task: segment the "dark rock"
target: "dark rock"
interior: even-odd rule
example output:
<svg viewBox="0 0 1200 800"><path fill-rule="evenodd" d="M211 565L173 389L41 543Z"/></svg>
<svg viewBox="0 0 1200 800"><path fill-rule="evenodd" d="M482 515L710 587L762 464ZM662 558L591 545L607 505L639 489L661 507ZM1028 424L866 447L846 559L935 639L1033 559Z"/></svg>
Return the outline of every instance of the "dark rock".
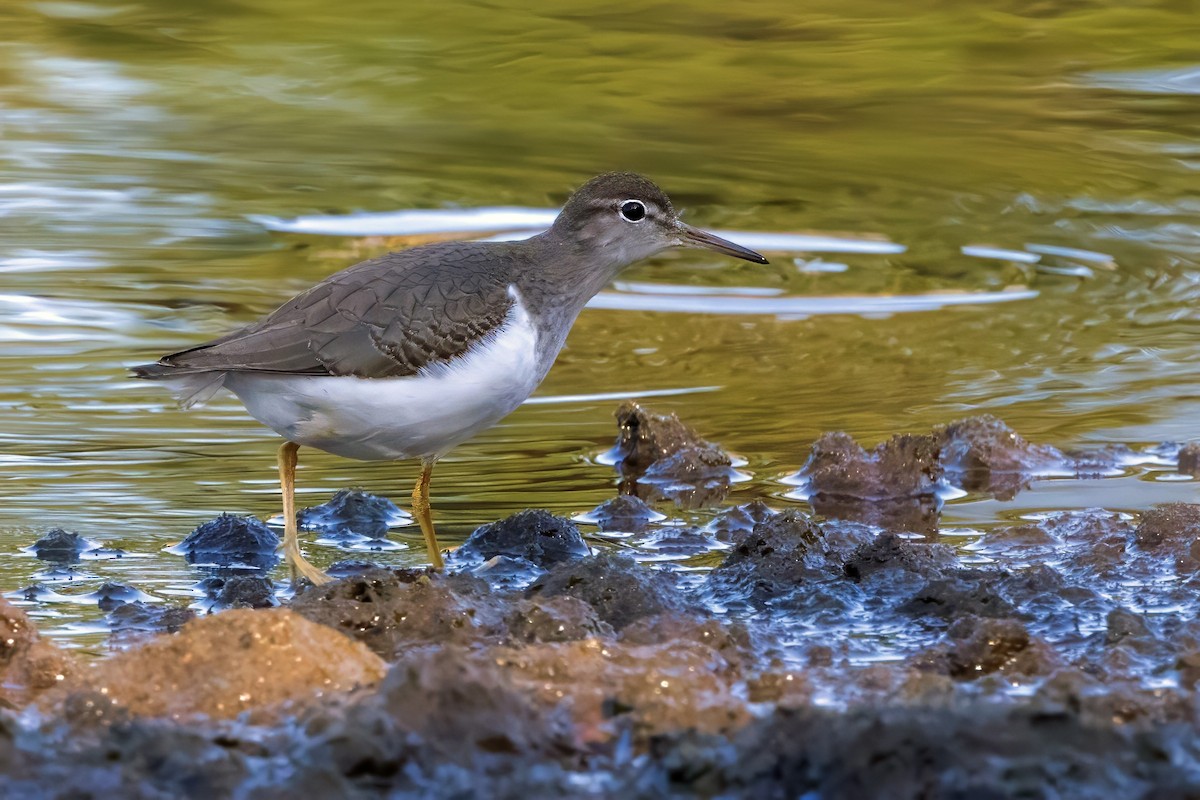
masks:
<svg viewBox="0 0 1200 800"><path fill-rule="evenodd" d="M900 611L918 616L927 616L950 620L954 620L967 615L998 618L1016 615L1016 609L1000 592L997 585L1005 576L1000 573L974 569L961 569L945 577L932 580L899 607Z"/></svg>
<svg viewBox="0 0 1200 800"><path fill-rule="evenodd" d="M707 527L723 541L735 539L737 534L742 534L750 531L759 523L774 516L777 512L760 499L751 502L725 509L718 514Z"/></svg>
<svg viewBox="0 0 1200 800"><path fill-rule="evenodd" d="M584 601L574 597L561 595L522 602L506 617L506 623L514 640L526 643L549 642L560 642L599 637L611 637L614 632L612 626L600 619L595 609Z"/></svg>
<svg viewBox="0 0 1200 800"><path fill-rule="evenodd" d="M109 614L108 621L115 638L126 641L146 635L162 633L175 633L196 616L192 609L134 601L117 605Z"/></svg>
<svg viewBox="0 0 1200 800"><path fill-rule="evenodd" d="M460 548L453 553L456 561L485 561L500 555L524 559L543 568L586 556L590 551L576 525L569 520L552 515L549 511L528 509L516 513L506 519L477 528Z"/></svg>
<svg viewBox="0 0 1200 800"><path fill-rule="evenodd" d="M687 606L671 574L641 566L628 557L602 552L583 559L559 565L537 580L526 593L531 598L550 598L565 595L577 598L589 604L601 619L618 631L639 619L670 611L681 611Z"/></svg>
<svg viewBox="0 0 1200 800"><path fill-rule="evenodd" d="M359 536L371 539L381 539L386 537L390 527L407 518L405 514L387 498L369 493L361 489L352 488L337 491L329 501L321 505L303 509L298 514L298 523L301 527L319 530L330 536Z"/></svg>
<svg viewBox="0 0 1200 800"><path fill-rule="evenodd" d="M253 517L224 514L198 527L174 550L184 555L189 564L210 565L229 568L270 569L279 561L276 552L280 539L267 525Z"/></svg>
<svg viewBox="0 0 1200 800"><path fill-rule="evenodd" d="M216 605L220 608L266 608L279 605L274 593L274 586L271 580L264 576L237 575L226 579L216 597Z"/></svg>
<svg viewBox="0 0 1200 800"><path fill-rule="evenodd" d="M129 585L117 582L105 582L96 591L85 595L90 599L96 600L99 609L103 611L111 611L120 605L136 601L144 601L153 600L149 596Z"/></svg>
<svg viewBox="0 0 1200 800"><path fill-rule="evenodd" d="M732 463L719 447L703 439L691 428L679 420L675 414L665 415L656 414L631 401L622 404L615 413L618 424L618 439L614 449L618 458L617 467L624 476L637 476L644 473L659 461L683 450L706 451L715 462L723 459L726 467Z"/></svg>
<svg viewBox="0 0 1200 800"><path fill-rule="evenodd" d="M32 545L31 549L40 560L58 564L70 564L77 563L83 553L96 548L96 544L86 539L76 532L68 532L58 527L49 531Z"/></svg>
<svg viewBox="0 0 1200 800"><path fill-rule="evenodd" d="M958 564L954 549L948 545L917 542L887 531L857 548L844 565L844 572L848 578L858 581L865 580L878 573L886 571L899 571L928 580L942 577L945 571L953 568Z"/></svg>
<svg viewBox="0 0 1200 800"><path fill-rule="evenodd" d="M1105 644L1112 646L1128 639L1153 639L1153 634L1151 632L1144 616L1122 608L1116 608L1109 612L1106 619Z"/></svg>
<svg viewBox="0 0 1200 800"><path fill-rule="evenodd" d="M761 606L776 603L805 585L842 576L845 559L854 549L872 538L870 531L863 527L832 523L820 525L797 510L788 510L759 523L735 545L723 563L709 574L709 584L723 603L740 600Z"/></svg>
<svg viewBox="0 0 1200 800"><path fill-rule="evenodd" d="M651 523L665 519L665 515L658 512L637 496L631 495L621 495L603 503L588 513L576 518L581 521L597 525L601 531L635 533L642 531Z"/></svg>
<svg viewBox="0 0 1200 800"><path fill-rule="evenodd" d="M1189 545L1200 536L1200 505L1184 503L1161 504L1144 512L1135 532L1135 538L1138 545L1147 548L1154 548L1171 542L1183 542Z"/></svg>
<svg viewBox="0 0 1200 800"><path fill-rule="evenodd" d="M362 642L385 659L393 659L418 644L472 644L503 641L509 633L505 618L511 610L508 604L481 579L463 573L448 575L415 570L396 571L377 569L324 585L306 587L293 598L290 608L309 619L330 626Z"/></svg>

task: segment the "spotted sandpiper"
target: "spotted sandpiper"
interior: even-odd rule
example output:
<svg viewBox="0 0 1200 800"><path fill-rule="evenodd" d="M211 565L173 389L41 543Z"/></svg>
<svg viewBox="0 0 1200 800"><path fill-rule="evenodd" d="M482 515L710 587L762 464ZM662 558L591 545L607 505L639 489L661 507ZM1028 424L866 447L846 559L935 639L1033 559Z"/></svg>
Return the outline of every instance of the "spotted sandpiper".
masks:
<svg viewBox="0 0 1200 800"><path fill-rule="evenodd" d="M590 180L572 195L548 231L519 243L445 242L387 254L341 270L292 299L262 319L228 335L131 369L136 377L166 381L185 408L205 402L223 387L235 393L253 417L285 438L277 454L285 524L284 551L293 572L319 584L330 579L304 558L298 543L294 488L298 448L303 445L358 460L421 459L422 471L411 498L433 566L442 567L428 498L434 463L458 444L498 422L521 404L542 381L562 347L574 321L588 301L627 266L673 246L699 247L766 265L762 255L681 222L666 194L648 179L633 173L608 173Z"/></svg>

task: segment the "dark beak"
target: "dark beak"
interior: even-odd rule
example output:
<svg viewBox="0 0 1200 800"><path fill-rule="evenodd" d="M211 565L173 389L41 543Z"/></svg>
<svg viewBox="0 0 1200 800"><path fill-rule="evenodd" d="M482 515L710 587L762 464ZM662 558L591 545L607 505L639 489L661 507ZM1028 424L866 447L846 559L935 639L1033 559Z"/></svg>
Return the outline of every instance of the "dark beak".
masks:
<svg viewBox="0 0 1200 800"><path fill-rule="evenodd" d="M768 260L757 252L724 239L680 222L678 228L682 245L707 249L737 258L761 264L769 264Z"/></svg>

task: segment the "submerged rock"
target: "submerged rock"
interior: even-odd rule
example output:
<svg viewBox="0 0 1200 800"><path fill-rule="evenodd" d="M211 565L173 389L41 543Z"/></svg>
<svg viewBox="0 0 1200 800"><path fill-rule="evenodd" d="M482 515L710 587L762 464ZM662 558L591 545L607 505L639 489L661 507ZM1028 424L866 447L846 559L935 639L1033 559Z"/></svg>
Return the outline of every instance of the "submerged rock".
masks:
<svg viewBox="0 0 1200 800"><path fill-rule="evenodd" d="M195 618L196 614L192 609L148 603L137 600L115 606L107 619L114 638L125 643L138 638L161 633L176 633L188 622Z"/></svg>
<svg viewBox="0 0 1200 800"><path fill-rule="evenodd" d="M727 494L736 474L731 457L716 445L703 439L674 415L661 415L650 412L634 402L625 402L616 411L618 438L612 452L617 457L616 466L622 477L622 493L634 494L645 500L669 499L684 507L697 508L718 504Z"/></svg>
<svg viewBox="0 0 1200 800"><path fill-rule="evenodd" d="M462 546L452 554L455 561L484 561L500 556L523 559L545 569L561 563L586 556L590 551L578 529L573 522L544 510L526 509L500 521L477 528Z"/></svg>
<svg viewBox="0 0 1200 800"><path fill-rule="evenodd" d="M227 568L238 568L266 570L275 566L279 561L276 551L280 539L266 524L254 517L222 514L216 518L199 526L174 549L185 557L189 564L210 565Z"/></svg>
<svg viewBox="0 0 1200 800"><path fill-rule="evenodd" d="M105 611L110 611L123 604L137 601L146 602L152 602L154 598L129 585L118 582L108 581L103 584L95 591L81 597L95 600L100 610Z"/></svg>
<svg viewBox="0 0 1200 800"><path fill-rule="evenodd" d="M408 515L403 512L387 498L369 493L361 489L351 488L337 491L329 501L321 505L302 509L298 514L298 525L305 528L319 530L328 535L337 536L359 536L371 539L381 539L386 537L390 527L408 519Z"/></svg>
<svg viewBox="0 0 1200 800"><path fill-rule="evenodd" d="M290 701L302 702L376 683L385 673L383 662L363 646L321 625L315 624L290 611L237 609L193 620L174 636L157 638L76 672L46 703L61 703L73 692L98 692L133 716L180 716L203 715L213 719L229 719L249 709L266 709Z"/></svg>
<svg viewBox="0 0 1200 800"><path fill-rule="evenodd" d="M97 548L96 544L75 532L69 532L60 528L53 528L34 543L31 548L39 559L57 564L73 564L79 561L83 553Z"/></svg>
<svg viewBox="0 0 1200 800"><path fill-rule="evenodd" d="M665 519L666 515L656 511L643 500L635 495L621 495L603 503L591 511L574 518L580 521L597 525L601 531L608 533L612 532L635 533L642 531L651 523Z"/></svg>
<svg viewBox="0 0 1200 800"><path fill-rule="evenodd" d="M225 580L216 596L216 606L220 608L266 608L279 605L274 593L274 585L270 579L264 576L236 575Z"/></svg>
<svg viewBox="0 0 1200 800"><path fill-rule="evenodd" d="M56 686L78 668L73 659L53 644L42 639L23 610L0 598L0 708L21 708L38 695Z"/></svg>

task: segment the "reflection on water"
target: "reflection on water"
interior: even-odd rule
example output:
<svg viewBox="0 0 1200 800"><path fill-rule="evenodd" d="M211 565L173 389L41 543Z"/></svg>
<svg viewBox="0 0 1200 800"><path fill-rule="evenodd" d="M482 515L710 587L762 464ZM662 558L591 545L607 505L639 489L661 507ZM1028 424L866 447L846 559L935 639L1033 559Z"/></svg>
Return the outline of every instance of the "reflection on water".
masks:
<svg viewBox="0 0 1200 800"><path fill-rule="evenodd" d="M692 3L683 19L675 6L536 4L499 14L454 1L438 8L358 0L339 5L253 0L206 13L167 1L49 3L20 0L7 6L0 73L0 476L7 490L0 511L0 585L10 591L40 580L64 597L94 590L101 579L128 580L156 598L195 597L196 574L164 549L222 510L268 517L277 511L272 434L257 427L231 397L185 414L153 387L128 379L124 368L244 324L329 273L389 246L347 237L446 233L528 235L546 225L571 188L597 172L631 168L653 176L696 224L781 256L763 268L697 252L674 252L637 267L586 311L538 397L441 464L433 492L448 543L480 524L529 505L582 514L614 494L614 474L595 459L610 445L618 397L673 411L747 460L732 499L792 503L778 479L796 470L818 433L843 428L866 442L978 412L995 413L1028 438L1064 447L1190 439L1197 419L1195 333L1200 296L1195 24L1189 9L1104 3L972 4ZM1097 505L1132 513L1168 499L1193 499L1193 488L1148 465L1124 478L1044 481L1010 503L961 497L944 510L957 526L983 531L1007 515ZM414 465L364 464L313 454L300 470L301 503L313 504L352 484L404 499ZM53 525L77 531L126 555L54 573L21 549ZM61 635L95 643L92 607L69 602L37 605ZM381 555L402 564L420 558L419 546ZM335 547L309 546L319 564L340 557ZM398 529L394 540L420 545L411 527ZM676 543L646 541L656 559Z"/></svg>

